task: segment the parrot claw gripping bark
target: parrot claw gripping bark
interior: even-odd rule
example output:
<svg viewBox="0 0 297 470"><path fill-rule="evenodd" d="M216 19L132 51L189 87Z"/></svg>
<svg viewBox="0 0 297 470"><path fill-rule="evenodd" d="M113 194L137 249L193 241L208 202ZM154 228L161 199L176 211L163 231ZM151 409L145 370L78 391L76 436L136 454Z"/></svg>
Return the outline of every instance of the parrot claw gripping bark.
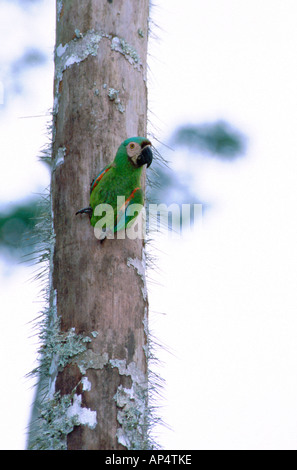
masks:
<svg viewBox="0 0 297 470"><path fill-rule="evenodd" d="M85 213L89 214L91 225L97 230L96 237L102 240L106 237L109 232L114 233L131 226L144 204L144 200L143 191L141 187L141 178L143 167L146 164L148 168L152 162L153 156L151 148L151 142L147 139L143 137L132 137L122 142L116 154L114 161L104 168L91 183L90 194L90 205L76 212L76 215ZM134 203L135 211L131 210ZM121 202L119 206L119 199ZM130 207L129 211L126 210Z"/></svg>

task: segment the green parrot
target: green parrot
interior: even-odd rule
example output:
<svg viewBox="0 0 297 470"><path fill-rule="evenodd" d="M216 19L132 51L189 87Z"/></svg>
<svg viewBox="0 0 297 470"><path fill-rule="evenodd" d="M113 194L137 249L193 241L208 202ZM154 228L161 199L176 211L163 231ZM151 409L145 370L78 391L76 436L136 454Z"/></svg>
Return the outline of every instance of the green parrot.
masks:
<svg viewBox="0 0 297 470"><path fill-rule="evenodd" d="M76 212L76 215L85 213L89 214L91 224L95 229L95 233L96 237L102 240L107 236L108 232L112 234L131 226L144 204L144 198L141 186L141 178L143 167L145 164L149 167L153 158L150 141L143 137L132 137L122 142L116 154L114 161L104 168L91 183L90 192L90 206Z"/></svg>

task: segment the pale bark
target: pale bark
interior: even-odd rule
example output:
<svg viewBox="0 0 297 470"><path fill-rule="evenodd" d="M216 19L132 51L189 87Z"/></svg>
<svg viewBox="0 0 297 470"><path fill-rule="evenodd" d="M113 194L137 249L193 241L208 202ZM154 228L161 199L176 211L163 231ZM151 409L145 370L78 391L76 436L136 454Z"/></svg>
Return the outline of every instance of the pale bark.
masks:
<svg viewBox="0 0 297 470"><path fill-rule="evenodd" d="M124 389L130 390L132 404L138 404L131 395L139 385L147 387L146 331L147 298L143 273L143 240L105 240L102 245L95 237L87 216L74 216L77 210L88 205L90 182L106 164L112 160L120 143L129 136L146 136L147 107L146 64L148 28L148 0L64 0L58 2L57 14L56 61L53 156L55 163L52 180L53 222L55 241L52 279L57 301L57 314L61 319L61 328L64 333L75 327L75 332L92 338L87 352L58 372L54 389L66 395L75 392L82 397L82 407L96 412L97 425L93 428L85 424L78 425L67 437L67 449L118 449L143 446L128 436L120 417L128 396L121 403L120 394ZM80 382L86 376L92 389L86 391ZM78 367L79 360L84 361L85 371ZM117 91L114 99L111 89Z"/></svg>

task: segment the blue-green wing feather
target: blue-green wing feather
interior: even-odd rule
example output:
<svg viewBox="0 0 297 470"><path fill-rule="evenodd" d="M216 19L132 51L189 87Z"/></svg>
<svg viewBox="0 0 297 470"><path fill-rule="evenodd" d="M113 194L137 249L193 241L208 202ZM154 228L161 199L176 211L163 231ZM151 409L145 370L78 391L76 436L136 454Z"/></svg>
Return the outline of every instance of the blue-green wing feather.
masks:
<svg viewBox="0 0 297 470"><path fill-rule="evenodd" d="M121 208L116 218L114 232L120 231L126 228L129 223L135 219L138 215L138 213L132 216L131 215L127 215L128 208L133 204L138 204L142 206L143 206L143 193L141 189L139 188L135 188L131 193L129 197L126 199L124 207Z"/></svg>

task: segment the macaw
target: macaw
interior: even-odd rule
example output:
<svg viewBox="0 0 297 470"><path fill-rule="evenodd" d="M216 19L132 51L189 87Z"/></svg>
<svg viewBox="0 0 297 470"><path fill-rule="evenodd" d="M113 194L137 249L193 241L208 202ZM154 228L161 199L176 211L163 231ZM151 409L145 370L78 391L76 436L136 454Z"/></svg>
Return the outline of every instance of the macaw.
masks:
<svg viewBox="0 0 297 470"><path fill-rule="evenodd" d="M88 213L90 217L90 222L93 227L101 225L97 222L104 218L104 224L97 234L95 230L95 235L102 240L106 237L108 232L117 232L131 226L135 218L139 215L139 211L135 213L127 208L133 204L141 205L133 207L143 207L144 201L143 191L141 187L141 175L145 164L149 167L152 162L153 156L151 148L151 142L147 139L143 137L132 137L122 142L116 154L114 161L106 166L91 183L90 192L90 206L76 212L76 214ZM111 207L112 211L105 211Z"/></svg>

